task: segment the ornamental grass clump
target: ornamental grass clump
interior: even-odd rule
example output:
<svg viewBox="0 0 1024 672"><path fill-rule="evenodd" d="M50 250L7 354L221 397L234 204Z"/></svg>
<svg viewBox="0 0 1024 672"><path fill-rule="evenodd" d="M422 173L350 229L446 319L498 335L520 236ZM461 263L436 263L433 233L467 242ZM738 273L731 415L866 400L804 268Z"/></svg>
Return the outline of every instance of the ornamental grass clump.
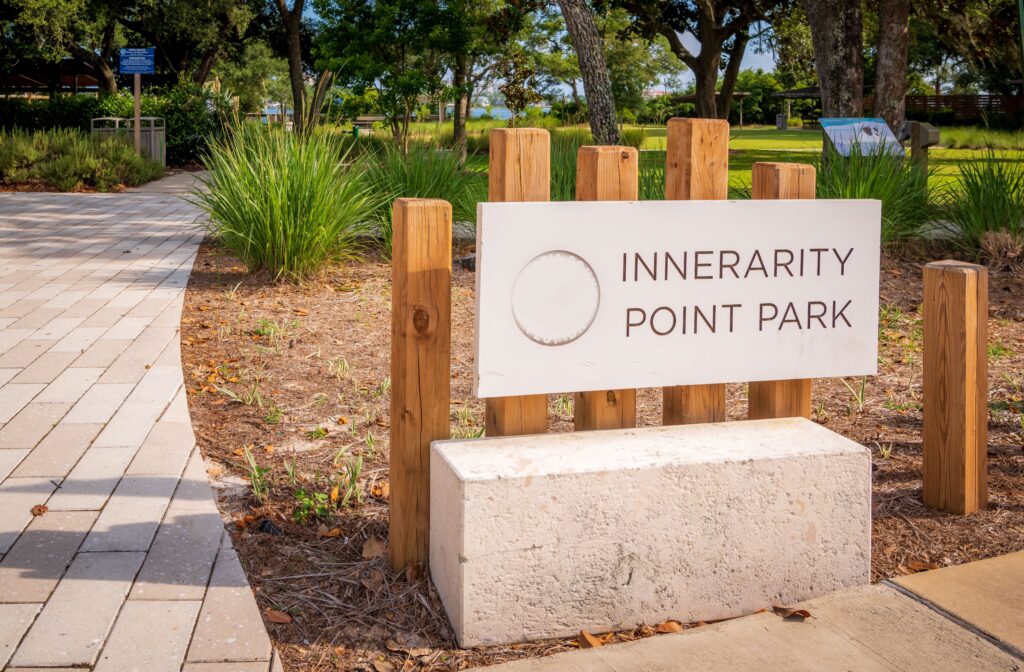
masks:
<svg viewBox="0 0 1024 672"><path fill-rule="evenodd" d="M397 198L432 198L447 200L452 206L453 224L475 225L477 202L486 200L487 183L485 174L467 169L462 163L459 152L429 144L411 143L408 153L404 154L391 142L365 157L357 167L362 173L367 185L378 197L373 216L382 251L389 256L392 248L392 203Z"/></svg>
<svg viewBox="0 0 1024 672"><path fill-rule="evenodd" d="M1024 169L999 157L991 149L982 157L963 161L958 164L959 174L957 180L949 185L943 195L941 218L947 222L954 232L956 244L972 255L996 256L991 248L994 240L1006 239L1010 245L1024 243Z"/></svg>
<svg viewBox="0 0 1024 672"><path fill-rule="evenodd" d="M822 165L818 166L817 185L817 197L821 199L879 199L882 203L882 223L881 232L882 244L919 238L930 221L935 210L929 201L928 173L914 166L901 155L886 153L863 153L855 146L849 157L843 157L831 148Z"/></svg>
<svg viewBox="0 0 1024 672"><path fill-rule="evenodd" d="M194 201L209 214L207 226L219 243L239 257L252 272L265 271L275 280L302 280L315 274L327 261L350 259L358 256L376 201L357 171L345 162L345 150L337 136L319 132L299 135L250 123L242 123L224 140L212 144L204 161L211 174L205 184L208 190L195 192Z"/></svg>

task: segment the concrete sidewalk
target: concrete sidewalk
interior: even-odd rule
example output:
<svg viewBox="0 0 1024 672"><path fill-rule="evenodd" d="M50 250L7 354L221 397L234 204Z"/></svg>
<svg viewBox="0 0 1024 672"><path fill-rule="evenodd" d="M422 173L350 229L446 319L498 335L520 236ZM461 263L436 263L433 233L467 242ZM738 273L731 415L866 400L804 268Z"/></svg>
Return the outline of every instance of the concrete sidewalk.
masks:
<svg viewBox="0 0 1024 672"><path fill-rule="evenodd" d="M179 326L186 283L203 233L195 224L200 211L172 193L183 186L154 183L146 193L102 194L0 194L0 670L57 669L164 672L266 672L273 668L271 644L255 601L217 509L191 428L184 390L179 345Z"/></svg>
<svg viewBox="0 0 1024 672"><path fill-rule="evenodd" d="M1024 669L1024 655L1016 645L1024 635L1024 552L903 578L898 584L883 583L839 592L801 604L813 615L804 622L785 620L772 613L762 613L673 634L490 667L498 672L664 672L676 671L729 672L752 670L767 672L878 671L936 672L1015 671ZM926 595L941 596L942 606L929 601Z"/></svg>

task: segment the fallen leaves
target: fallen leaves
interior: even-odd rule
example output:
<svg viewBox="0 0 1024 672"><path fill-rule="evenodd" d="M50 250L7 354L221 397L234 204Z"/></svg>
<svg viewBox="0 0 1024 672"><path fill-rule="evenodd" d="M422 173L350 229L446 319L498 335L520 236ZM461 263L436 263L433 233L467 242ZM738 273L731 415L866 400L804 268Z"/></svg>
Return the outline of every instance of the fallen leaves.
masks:
<svg viewBox="0 0 1024 672"><path fill-rule="evenodd" d="M293 622L294 618L286 612L269 608L265 611L268 622L279 624L289 624Z"/></svg>
<svg viewBox="0 0 1024 672"><path fill-rule="evenodd" d="M782 605L772 605L772 609L775 614L785 619L797 621L802 621L813 616L811 614L808 610L789 607Z"/></svg>
<svg viewBox="0 0 1024 672"><path fill-rule="evenodd" d="M578 645L580 649L599 648L605 643L606 639L592 634L582 629L577 639Z"/></svg>
<svg viewBox="0 0 1024 672"><path fill-rule="evenodd" d="M655 632L662 634L676 633L683 630L682 624L679 622L672 619L660 624L655 627Z"/></svg>
<svg viewBox="0 0 1024 672"><path fill-rule="evenodd" d="M341 536L342 532L341 527L336 527L328 529L325 525L321 524L318 529L318 538L336 538Z"/></svg>
<svg viewBox="0 0 1024 672"><path fill-rule="evenodd" d="M47 505L36 505L31 508L31 512L32 516L36 517L41 516L49 510Z"/></svg>
<svg viewBox="0 0 1024 672"><path fill-rule="evenodd" d="M390 486L388 481L383 481L375 484L371 488L371 496L383 499L388 499L390 494Z"/></svg>
<svg viewBox="0 0 1024 672"><path fill-rule="evenodd" d="M901 575L908 575L920 572L938 569L942 566L937 563L929 561L918 561L910 561L905 564L899 564L896 569L896 572Z"/></svg>
<svg viewBox="0 0 1024 672"><path fill-rule="evenodd" d="M384 555L386 551L386 545L384 541L375 536L370 536L363 545L362 554L363 559L369 560Z"/></svg>

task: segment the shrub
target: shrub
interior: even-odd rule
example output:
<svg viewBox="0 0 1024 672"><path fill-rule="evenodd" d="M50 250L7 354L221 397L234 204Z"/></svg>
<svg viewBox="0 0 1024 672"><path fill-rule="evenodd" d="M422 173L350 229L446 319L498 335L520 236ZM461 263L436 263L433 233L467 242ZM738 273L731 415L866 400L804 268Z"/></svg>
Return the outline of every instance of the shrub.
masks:
<svg viewBox="0 0 1024 672"><path fill-rule="evenodd" d="M91 137L75 128L31 132L16 130L0 135L0 181L11 184L39 181L46 187L62 191L70 191L83 187L106 191L125 186L135 186L159 177L163 172L162 166L154 161L137 155L128 138L124 136Z"/></svg>
<svg viewBox="0 0 1024 672"><path fill-rule="evenodd" d="M207 226L220 243L243 260L251 272L266 271L275 279L301 280L315 274L329 258L352 258L358 254L359 242L373 208L371 197L358 173L338 158L344 156L344 150L337 136L319 132L301 136L278 129L242 123L228 137L213 143L205 160L210 173L206 190L195 193L194 201L209 214Z"/></svg>
<svg viewBox="0 0 1024 672"><path fill-rule="evenodd" d="M823 165L818 165L817 198L844 199L879 199L882 203L882 242L886 243L919 237L926 223L930 221L933 210L928 200L927 173L915 167L902 157L884 153L863 154L856 147L847 158L830 149Z"/></svg>
<svg viewBox="0 0 1024 672"><path fill-rule="evenodd" d="M360 164L366 184L379 199L375 207L373 219L378 229L384 254L390 255L392 243L392 227L391 212L393 201L400 197L444 199L452 205L453 222L475 224L477 202L486 199L487 188L485 175L465 169L461 162L459 152L429 144L412 143L406 156L392 143L386 143L375 153L366 157Z"/></svg>
<svg viewBox="0 0 1024 672"><path fill-rule="evenodd" d="M950 184L943 195L942 218L950 223L955 232L958 245L976 255L980 252L986 234L992 232L1004 232L1019 241L1024 239L1024 169L1000 159L990 150L981 158L959 162L960 173L956 181Z"/></svg>
<svg viewBox="0 0 1024 672"><path fill-rule="evenodd" d="M231 104L226 98L194 84L184 84L167 89L149 89L141 97L141 112L143 116L156 116L164 118L166 126L168 164L180 165L197 161L205 151L208 139L221 137L223 130L223 119ZM104 116L131 118L134 114L134 104L131 92L124 90L98 98L93 95L71 95L55 94L46 99L0 98L0 129L42 130L68 128L89 131L92 118Z"/></svg>

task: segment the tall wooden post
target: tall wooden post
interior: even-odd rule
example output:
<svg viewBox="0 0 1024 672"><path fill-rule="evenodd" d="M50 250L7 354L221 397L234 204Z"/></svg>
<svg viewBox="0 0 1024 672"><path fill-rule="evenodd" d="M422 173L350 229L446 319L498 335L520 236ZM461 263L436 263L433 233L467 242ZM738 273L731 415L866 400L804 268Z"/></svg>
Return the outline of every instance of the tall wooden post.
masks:
<svg viewBox="0 0 1024 672"><path fill-rule="evenodd" d="M812 381L808 379L758 381L749 383L748 419L760 419L801 416L807 418L811 417L811 393ZM752 199L815 199L816 175L814 167L806 164L761 162L753 164L752 175Z"/></svg>
<svg viewBox="0 0 1024 672"><path fill-rule="evenodd" d="M134 97L134 144L136 153L141 154L141 74L136 73L133 77Z"/></svg>
<svg viewBox="0 0 1024 672"><path fill-rule="evenodd" d="M666 161L666 200L722 200L728 198L728 159L729 125L726 120L673 118L668 121ZM720 384L665 387L663 391L663 424L668 425L725 421L725 384Z"/></svg>
<svg viewBox="0 0 1024 672"><path fill-rule="evenodd" d="M987 367L987 322L988 312L987 269L982 266L953 261L939 261L924 266L924 292L923 501L930 507L958 514L970 513L987 507L987 434L988 400Z"/></svg>
<svg viewBox="0 0 1024 672"><path fill-rule="evenodd" d="M494 202L550 201L550 134L544 129L522 128L518 129L492 129L489 138L489 200ZM519 435L544 433L548 430L547 395L539 395L487 398L485 426L487 436Z"/></svg>
<svg viewBox="0 0 1024 672"><path fill-rule="evenodd" d="M450 438L450 386L452 211L450 204L442 200L402 198L395 201L393 208L391 391L390 502L389 550L392 567L399 571L409 562L427 561L429 549L429 454L431 440Z"/></svg>
<svg viewBox="0 0 1024 672"><path fill-rule="evenodd" d="M638 152L635 148L619 146L585 146L578 149L576 189L577 199L583 201L620 200L637 200L639 191L638 184ZM636 426L636 389L621 389L615 390L576 392L574 408L574 424L577 431L585 430L631 428Z"/></svg>

